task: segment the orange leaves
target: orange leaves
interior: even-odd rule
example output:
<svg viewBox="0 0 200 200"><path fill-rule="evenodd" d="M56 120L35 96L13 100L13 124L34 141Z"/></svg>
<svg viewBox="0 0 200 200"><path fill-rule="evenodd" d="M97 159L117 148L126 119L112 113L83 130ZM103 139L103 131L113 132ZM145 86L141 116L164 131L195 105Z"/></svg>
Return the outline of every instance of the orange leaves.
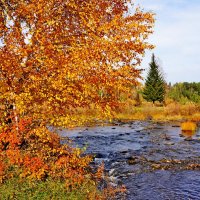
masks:
<svg viewBox="0 0 200 200"><path fill-rule="evenodd" d="M9 131L5 131L1 133L0 134L0 142L1 140L0 147L0 152L1 150L12 149L16 149L17 147L17 145L19 145L21 141L21 139L18 134L17 134L14 132Z"/></svg>
<svg viewBox="0 0 200 200"><path fill-rule="evenodd" d="M153 48L146 41L151 33L154 21L153 14L136 9L134 14L127 14L128 10L127 1L121 0L98 0L76 1L72 0L46 1L42 0L36 1L20 1L4 2L4 10L0 10L1 22L8 26L5 13L11 18L13 16L9 25L9 30L5 29L4 35L2 39L4 46L0 47L0 92L4 94L7 91L6 97L16 104L19 115L25 114L47 122L58 122L62 123L61 118L66 117L71 109L73 113L77 108L88 106L94 104L103 108L107 105L117 104L119 98L115 95L116 88L127 89L127 85L133 84L137 84L137 79L140 78L140 70L135 66L140 64L141 58L146 49ZM98 92L103 88L105 94L103 100ZM117 77L120 72L122 67L125 72L123 76Z"/></svg>
<svg viewBox="0 0 200 200"><path fill-rule="evenodd" d="M48 170L48 168L47 164L45 164L42 158L38 157L31 157L27 155L27 156L24 157L24 161L23 165L24 169L21 175L21 177L27 177L31 179L36 179L40 180L44 178L45 178L46 174Z"/></svg>
<svg viewBox="0 0 200 200"><path fill-rule="evenodd" d="M7 179L11 177L27 178L33 180L44 180L49 177L55 179L66 180L66 188L73 188L77 187L85 181L86 177L93 175L89 171L89 164L91 161L91 156L82 156L82 150L74 148L72 148L67 145L61 145L59 136L55 133L49 131L44 125L38 126L37 123L28 118L26 119L21 119L18 124L20 125L18 131L15 126L11 127L4 127L5 131L0 135L0 142L1 146L0 153L0 183Z"/></svg>
<svg viewBox="0 0 200 200"><path fill-rule="evenodd" d="M99 165L99 169L98 167L96 174L95 172L95 177L98 179L102 179L102 177L104 173L104 165L103 162L100 167Z"/></svg>
<svg viewBox="0 0 200 200"><path fill-rule="evenodd" d="M88 170L86 169L89 169L89 163L91 162L91 158L87 156L85 157L81 157L75 154L77 153L73 152L68 155L61 156L55 163L54 167L51 173L53 172L53 176L59 176L65 179L67 188L71 187L73 188L78 186L82 184L85 180L87 176L92 176Z"/></svg>
<svg viewBox="0 0 200 200"><path fill-rule="evenodd" d="M2 109L2 113L5 112L10 124L4 119L2 123L5 127L0 134L0 154L4 158L3 162L5 166L14 167L13 175L38 179L42 179L48 176L66 179L68 186L82 182L87 174L88 165L91 159L90 157L82 157L80 150L61 145L59 138L56 134L49 131L46 127L52 124L62 126L79 125L84 121L90 120L91 116L84 115L84 119L75 115L78 109L92 106L97 110L101 110L109 118L119 101L119 93L128 91L133 86L137 85L141 71L137 67L145 50L153 48L146 41L152 30L154 20L152 14L143 12L138 9L132 15L128 14L128 0L68 0L51 0L47 1L43 0L20 1L14 0L12 1L3 1L4 5L0 11L0 27L3 27L3 33L0 37L3 44L0 48L0 102L3 106L10 105L16 109ZM29 118L34 119L33 123Z"/></svg>
<svg viewBox="0 0 200 200"><path fill-rule="evenodd" d="M41 168L43 167L44 163L40 158L36 157L31 158L28 156L27 155L24 159L24 166L30 170L32 172L36 172Z"/></svg>

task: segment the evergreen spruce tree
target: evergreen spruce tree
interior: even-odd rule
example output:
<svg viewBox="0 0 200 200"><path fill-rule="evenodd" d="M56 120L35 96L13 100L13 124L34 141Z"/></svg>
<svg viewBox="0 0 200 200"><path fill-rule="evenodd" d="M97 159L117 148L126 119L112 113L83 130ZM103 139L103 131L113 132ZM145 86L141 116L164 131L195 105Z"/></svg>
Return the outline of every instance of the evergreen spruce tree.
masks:
<svg viewBox="0 0 200 200"><path fill-rule="evenodd" d="M143 95L144 99L150 102L154 102L153 103L156 101L162 102L164 101L165 91L165 81L163 76L159 68L159 66L156 61L155 58L154 53L152 56L152 60L150 64L149 64L150 66L145 83L145 86L143 91Z"/></svg>

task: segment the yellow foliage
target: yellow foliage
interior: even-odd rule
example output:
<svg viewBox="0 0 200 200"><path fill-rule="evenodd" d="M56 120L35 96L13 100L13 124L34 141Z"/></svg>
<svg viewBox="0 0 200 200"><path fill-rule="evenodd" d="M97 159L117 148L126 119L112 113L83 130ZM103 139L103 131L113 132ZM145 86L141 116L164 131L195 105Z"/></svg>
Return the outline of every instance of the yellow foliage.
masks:
<svg viewBox="0 0 200 200"><path fill-rule="evenodd" d="M2 39L4 45L0 49L0 90L1 96L0 103L5 104L5 102L16 106L16 115L27 115L44 121L49 124L50 123L64 126L71 125L71 116L68 112L76 112L76 108L81 107L85 107L95 103L96 108L105 113L106 117L111 117L111 110L119 103L118 94L120 92L128 93L130 87L137 85L142 71L138 67L141 61L141 55L143 55L146 49L151 49L154 47L147 42L148 36L153 32L154 18L153 13L145 12L138 8L131 14L128 14L129 9L127 1L120 0L116 1L114 0L106 1L102 0L76 1L71 0L66 2L65 0L59 1L59 8L57 1L49 0L47 4L46 0L28 2L27 0L9 2L3 1L4 5L0 11L0 26L3 34ZM6 24L7 18L12 18L13 22L8 29Z"/></svg>
<svg viewBox="0 0 200 200"><path fill-rule="evenodd" d="M118 93L122 92L125 94L130 92L130 88L137 85L142 71L138 67L146 49L153 49L152 45L147 42L148 37L153 31L154 15L137 8L129 15L129 0L88 0L84 1L64 0L55 1L51 0L30 1L21 0L19 1L1 1L0 18L0 36L2 45L0 47L0 113L2 125L0 135L0 180L7 179L13 176L34 179L44 179L48 176L65 180L68 188L72 188L83 183L86 175L92 176L88 169L91 158L87 156L82 157L80 150L74 149L66 145L61 145L59 138L56 134L49 131L46 127L51 124L59 126L71 126L78 125L91 119L91 115L77 115L76 111L80 108L88 108L93 105L98 118L104 117L111 118L113 108L117 107L119 103ZM9 171L8 168L15 169Z"/></svg>

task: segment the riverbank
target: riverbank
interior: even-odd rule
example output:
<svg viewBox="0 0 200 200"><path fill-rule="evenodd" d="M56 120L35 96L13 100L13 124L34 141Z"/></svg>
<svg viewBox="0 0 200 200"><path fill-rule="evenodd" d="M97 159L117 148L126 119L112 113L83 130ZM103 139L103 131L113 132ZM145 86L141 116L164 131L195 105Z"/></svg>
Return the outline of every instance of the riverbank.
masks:
<svg viewBox="0 0 200 200"><path fill-rule="evenodd" d="M151 103L144 103L140 106L133 106L132 103L127 102L127 103L116 112L116 118L122 120L126 119L133 120L144 120L165 121L180 121L191 120L196 122L200 121L200 106L192 103L190 103L183 105L176 103L170 103L165 106L159 105L155 105Z"/></svg>
<svg viewBox="0 0 200 200"><path fill-rule="evenodd" d="M75 113L69 113L71 116L70 120L65 120L65 118L62 118L63 124L57 124L58 127L64 126L67 127L94 126L98 124L111 123L117 121L133 121L137 120L144 121L148 120L164 122L183 121L188 121L200 122L200 105L189 103L182 105L178 103L173 102L168 104L164 106L163 105L144 102L139 106L136 106L133 101L130 100L120 104L115 109L111 110L111 109L106 112L102 112L102 110L95 109L93 105L87 108L81 108L77 109Z"/></svg>

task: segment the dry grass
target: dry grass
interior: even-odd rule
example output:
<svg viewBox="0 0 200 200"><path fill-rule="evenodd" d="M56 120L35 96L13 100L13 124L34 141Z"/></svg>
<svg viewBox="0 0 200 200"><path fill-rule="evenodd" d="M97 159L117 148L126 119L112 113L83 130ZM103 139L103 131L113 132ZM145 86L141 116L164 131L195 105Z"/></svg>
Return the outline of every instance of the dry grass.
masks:
<svg viewBox="0 0 200 200"><path fill-rule="evenodd" d="M200 122L200 112L198 113L194 113L190 118L191 121L196 122Z"/></svg>
<svg viewBox="0 0 200 200"><path fill-rule="evenodd" d="M136 101L128 99L123 103L121 103L114 113L107 115L102 113L102 109L96 109L94 105L92 105L89 107L76 109L73 113L69 113L71 117L70 119L70 123L74 122L74 126L81 126L87 124L93 124L99 121L105 121L113 119L126 120L147 120L151 119L157 121L175 121L186 120L196 122L200 122L200 106L193 103L188 103L184 105L171 101L167 101L165 107L158 103L155 104L143 101L141 105L139 106L136 105ZM64 118L62 123L69 124Z"/></svg>
<svg viewBox="0 0 200 200"><path fill-rule="evenodd" d="M196 123L188 121L189 122L183 122L181 125L181 130L184 131L194 131L198 128L197 127Z"/></svg>
<svg viewBox="0 0 200 200"><path fill-rule="evenodd" d="M130 102L129 103L124 105L122 109L121 107L116 114L116 118L120 119L139 120L145 120L150 119L158 121L162 121L181 120L190 120L195 122L199 122L200 120L200 108L199 106L192 103L190 103L183 105L180 104L175 102L169 102L169 104L165 106L163 106L145 102L141 106L137 107L133 105L132 106Z"/></svg>
<svg viewBox="0 0 200 200"><path fill-rule="evenodd" d="M199 111L199 110L198 106L192 103L190 103L183 105L179 104L174 102L175 103L172 103L168 104L165 108L165 113L168 115L177 115L188 116L192 115L197 112Z"/></svg>

